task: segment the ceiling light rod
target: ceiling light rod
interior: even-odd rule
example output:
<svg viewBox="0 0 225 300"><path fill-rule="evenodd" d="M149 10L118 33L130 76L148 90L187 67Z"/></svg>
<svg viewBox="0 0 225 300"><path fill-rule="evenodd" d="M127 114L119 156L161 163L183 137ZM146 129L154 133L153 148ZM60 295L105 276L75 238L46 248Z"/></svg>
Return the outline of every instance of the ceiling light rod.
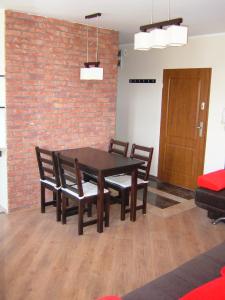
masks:
<svg viewBox="0 0 225 300"><path fill-rule="evenodd" d="M86 68L89 68L90 66L99 67L100 63L100 61L96 61L98 62L85 62L84 65Z"/></svg>
<svg viewBox="0 0 225 300"><path fill-rule="evenodd" d="M145 32L150 29L155 28L160 28L171 25L180 25L183 21L183 19L181 18L175 18L177 19L173 19L165 21L155 23L146 25L140 26L140 31Z"/></svg>
<svg viewBox="0 0 225 300"><path fill-rule="evenodd" d="M85 19L89 19L99 17L103 14L101 13L97 13L93 14L87 15L86 14Z"/></svg>

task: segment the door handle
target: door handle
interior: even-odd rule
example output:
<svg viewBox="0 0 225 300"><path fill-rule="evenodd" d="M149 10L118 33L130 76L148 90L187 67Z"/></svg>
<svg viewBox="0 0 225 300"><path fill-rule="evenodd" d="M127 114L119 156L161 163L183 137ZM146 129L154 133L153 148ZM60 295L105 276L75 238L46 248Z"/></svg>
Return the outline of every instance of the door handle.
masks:
<svg viewBox="0 0 225 300"><path fill-rule="evenodd" d="M198 129L199 129L199 137L202 137L203 135L203 129L204 125L203 121L200 121L199 126L195 127Z"/></svg>

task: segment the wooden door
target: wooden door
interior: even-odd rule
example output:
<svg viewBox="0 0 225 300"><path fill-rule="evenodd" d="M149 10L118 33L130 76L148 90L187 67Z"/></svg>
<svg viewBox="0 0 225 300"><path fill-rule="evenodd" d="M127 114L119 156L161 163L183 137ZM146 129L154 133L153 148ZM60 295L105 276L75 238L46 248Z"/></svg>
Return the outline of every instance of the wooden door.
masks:
<svg viewBox="0 0 225 300"><path fill-rule="evenodd" d="M211 75L211 69L205 68L203 69L184 69L164 70L161 121L160 142L159 161L158 176L161 181L167 182L172 184L190 189L196 188L196 181L198 176L203 173L205 147L206 137L210 87Z"/></svg>

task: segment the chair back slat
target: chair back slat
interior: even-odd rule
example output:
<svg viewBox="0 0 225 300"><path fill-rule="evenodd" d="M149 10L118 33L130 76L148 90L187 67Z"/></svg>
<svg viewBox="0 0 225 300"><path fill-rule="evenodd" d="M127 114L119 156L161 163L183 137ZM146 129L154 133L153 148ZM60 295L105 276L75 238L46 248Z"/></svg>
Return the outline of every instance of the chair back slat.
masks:
<svg viewBox="0 0 225 300"><path fill-rule="evenodd" d="M111 139L109 145L109 147L108 152L111 153L115 153L126 157L127 155L129 143L128 142L118 141L120 140Z"/></svg>
<svg viewBox="0 0 225 300"><path fill-rule="evenodd" d="M67 171L66 173L70 174L68 173L74 174L74 166L75 165L71 164L71 162L68 162L68 165L66 161L66 163L62 162L64 170Z"/></svg>
<svg viewBox="0 0 225 300"><path fill-rule="evenodd" d="M71 182L71 184L77 184L77 182L76 177L75 177L71 175L73 174L69 175L66 173L64 173L64 178L65 176L66 181Z"/></svg>
<svg viewBox="0 0 225 300"><path fill-rule="evenodd" d="M43 167L44 173L47 173L53 175L51 176L55 176L55 173L53 168Z"/></svg>
<svg viewBox="0 0 225 300"><path fill-rule="evenodd" d="M53 183L58 187L60 186L60 180L59 176L58 167L56 156L56 154L54 151L50 151L46 149L41 148L36 146L35 148L38 164L39 169L40 177L42 180L47 180Z"/></svg>
<svg viewBox="0 0 225 300"><path fill-rule="evenodd" d="M45 155L50 156L53 151L52 151L45 149L37 147L39 149L39 153L42 154L47 154Z"/></svg>
<svg viewBox="0 0 225 300"><path fill-rule="evenodd" d="M149 176L152 159L154 147L147 147L134 144L133 143L130 157L132 158L142 160L146 162L145 165L142 165L138 167L138 175L142 177L143 177L143 179L147 181Z"/></svg>
<svg viewBox="0 0 225 300"><path fill-rule="evenodd" d="M134 145L136 150L139 150L145 152L152 152L152 147L140 146L141 145L132 144Z"/></svg>
<svg viewBox="0 0 225 300"><path fill-rule="evenodd" d="M43 163L47 164L48 165L52 165L53 167L53 161L45 158L43 156L41 159Z"/></svg>
<svg viewBox="0 0 225 300"><path fill-rule="evenodd" d="M125 156L124 153L124 151L119 149L114 148L111 152L112 154L112 152L118 154Z"/></svg>
<svg viewBox="0 0 225 300"><path fill-rule="evenodd" d="M47 180L53 183L55 183L55 181L52 177L46 176L45 175L45 180Z"/></svg>
<svg viewBox="0 0 225 300"><path fill-rule="evenodd" d="M148 161L149 159L149 157L147 156L142 155L138 154L135 154L134 152L133 158L140 159L138 160Z"/></svg>
<svg viewBox="0 0 225 300"><path fill-rule="evenodd" d="M77 193L81 198L83 195L83 189L81 179L81 174L78 161L77 159L72 159L64 156L59 153L58 152L57 159L58 157L59 172L62 185L62 188L67 189L72 192Z"/></svg>

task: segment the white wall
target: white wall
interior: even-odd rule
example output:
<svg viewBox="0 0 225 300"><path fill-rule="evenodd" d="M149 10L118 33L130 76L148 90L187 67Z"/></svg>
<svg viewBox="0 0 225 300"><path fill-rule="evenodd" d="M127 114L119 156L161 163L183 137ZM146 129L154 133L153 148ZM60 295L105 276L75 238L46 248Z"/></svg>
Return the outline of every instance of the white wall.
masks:
<svg viewBox="0 0 225 300"><path fill-rule="evenodd" d="M212 73L209 112L204 171L204 173L219 169L224 167L225 157L225 132L224 127L221 123L222 112L225 107L225 33L216 35L195 37L189 39L188 45L181 47L172 47L165 49L153 49L149 51L133 51L133 45L126 45L122 46L122 65L119 72L118 85L117 114L117 126L116 130L118 139L127 140L131 143L135 143L148 146L154 146L155 150L151 170L151 174L157 176L160 127L162 90L163 69L182 68L197 68L212 67ZM157 84L128 84L129 78L152 78L157 80Z"/></svg>
<svg viewBox="0 0 225 300"><path fill-rule="evenodd" d="M7 177L7 157L6 134L6 108L1 108L6 106L5 85L5 78L0 76L0 149L1 153L0 160L0 208L8 212L8 198ZM0 9L0 75L5 75L5 14L4 10Z"/></svg>

